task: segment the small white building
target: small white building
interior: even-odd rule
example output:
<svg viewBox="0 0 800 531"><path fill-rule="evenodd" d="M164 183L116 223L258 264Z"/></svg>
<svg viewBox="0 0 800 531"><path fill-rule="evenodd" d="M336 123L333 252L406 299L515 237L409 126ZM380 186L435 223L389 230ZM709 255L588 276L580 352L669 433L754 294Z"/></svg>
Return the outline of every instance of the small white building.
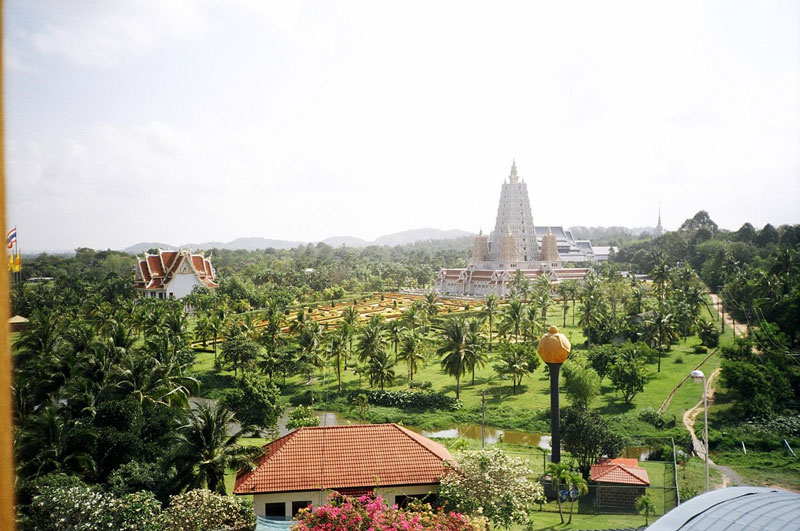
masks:
<svg viewBox="0 0 800 531"><path fill-rule="evenodd" d="M159 250L158 254L145 254L144 258L138 258L135 274L134 286L140 296L164 299L180 299L190 294L196 285L214 289L218 285L215 281L215 272L209 259L200 254L192 254L189 250L171 251Z"/></svg>
<svg viewBox="0 0 800 531"><path fill-rule="evenodd" d="M453 457L444 446L396 424L369 424L300 428L264 446L265 454L254 471L241 470L237 476L234 495L252 495L256 515L273 519L290 519L310 504L321 506L333 491L350 496L359 496L372 492L381 495L387 504L403 506L409 498L421 498L437 492L441 477L445 471L445 461L453 461Z"/></svg>

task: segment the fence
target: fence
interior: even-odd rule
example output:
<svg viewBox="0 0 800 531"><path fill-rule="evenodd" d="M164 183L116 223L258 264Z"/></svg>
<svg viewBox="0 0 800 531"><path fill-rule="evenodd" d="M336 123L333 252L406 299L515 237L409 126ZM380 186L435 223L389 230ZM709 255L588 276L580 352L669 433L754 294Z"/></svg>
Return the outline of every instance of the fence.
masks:
<svg viewBox="0 0 800 531"><path fill-rule="evenodd" d="M580 514L628 514L636 512L634 506L636 498L646 494L654 504L654 512L650 515L661 516L680 504L675 446L672 437L661 437L643 436L627 439L622 457L645 459L638 462L639 466L647 470L650 486L589 483L589 492L575 501L575 511ZM544 475L549 452L540 448L532 448L528 451L506 451L507 454L527 459L535 477L539 478ZM553 502L542 506L542 511L558 511L557 504ZM553 492L548 480L544 482L546 492ZM561 462L570 463L568 454ZM570 499L565 501L569 505Z"/></svg>

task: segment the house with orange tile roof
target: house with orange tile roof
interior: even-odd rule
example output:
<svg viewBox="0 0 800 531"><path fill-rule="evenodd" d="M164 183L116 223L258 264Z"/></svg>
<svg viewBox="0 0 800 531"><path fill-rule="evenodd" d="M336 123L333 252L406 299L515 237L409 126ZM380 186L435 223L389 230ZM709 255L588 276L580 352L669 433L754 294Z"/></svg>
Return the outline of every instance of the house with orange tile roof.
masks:
<svg viewBox="0 0 800 531"><path fill-rule="evenodd" d="M442 476L446 469L445 461L453 461L453 457L444 446L396 424L367 424L300 428L264 446L264 453L254 470L240 470L236 479L234 495L252 495L256 516L278 519L291 519L301 508L323 504L333 490L346 495L358 496L371 492L381 495L388 504L404 505L409 498L422 498L436 493Z"/></svg>
<svg viewBox="0 0 800 531"><path fill-rule="evenodd" d="M143 258L137 257L137 264L135 270L134 286L139 296L166 299L180 299L191 293L195 286L214 288L218 285L215 280L215 271L211 264L210 259L201 254L192 254L189 250L167 251L159 249L158 254L145 254Z"/></svg>
<svg viewBox="0 0 800 531"><path fill-rule="evenodd" d="M647 470L639 465L637 459L617 458L613 459L604 459L591 466L590 473L590 480L596 484L595 502L598 507L608 507L634 509L636 498L645 494L650 484Z"/></svg>

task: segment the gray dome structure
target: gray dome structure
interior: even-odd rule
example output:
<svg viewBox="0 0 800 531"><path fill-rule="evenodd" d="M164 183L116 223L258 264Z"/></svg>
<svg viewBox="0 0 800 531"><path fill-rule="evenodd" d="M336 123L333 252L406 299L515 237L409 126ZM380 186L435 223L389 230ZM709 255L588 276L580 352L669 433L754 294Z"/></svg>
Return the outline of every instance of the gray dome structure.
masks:
<svg viewBox="0 0 800 531"><path fill-rule="evenodd" d="M800 531L800 494L771 488L755 487L733 487L714 491L693 498L671 510L650 526L646 531L760 531Z"/></svg>

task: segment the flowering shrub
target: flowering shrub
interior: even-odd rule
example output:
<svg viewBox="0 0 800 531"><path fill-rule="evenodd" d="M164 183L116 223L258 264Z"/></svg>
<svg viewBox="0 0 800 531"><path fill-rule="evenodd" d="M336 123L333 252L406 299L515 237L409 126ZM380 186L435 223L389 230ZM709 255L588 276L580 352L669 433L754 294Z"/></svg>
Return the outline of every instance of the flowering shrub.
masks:
<svg viewBox="0 0 800 531"><path fill-rule="evenodd" d="M93 531L105 530L154 531L162 529L159 521L160 505L151 492L145 491L126 495L119 498L84 485L60 486L42 488L33 499L29 509L30 515L25 527L38 530L66 531L70 530Z"/></svg>
<svg viewBox="0 0 800 531"><path fill-rule="evenodd" d="M298 522L292 527L296 531L356 531L360 530L381 531L421 531L425 530L448 531L461 531L465 530L480 531L485 528L485 520L481 518L471 518L454 512L432 511L430 505L419 503L408 509L399 509L396 505L388 508L379 494L376 498L366 494L357 499L334 493L329 498L327 504L320 507L305 509L298 514Z"/></svg>
<svg viewBox="0 0 800 531"><path fill-rule="evenodd" d="M450 465L450 469L442 478L439 493L440 498L445 500L448 508L467 514L478 515L485 515L493 525L507 527L514 523L523 524L527 522L533 505L544 501L543 485L531 479L533 474L526 459L510 457L498 449L492 450L469 451L458 454L456 465Z"/></svg>
<svg viewBox="0 0 800 531"><path fill-rule="evenodd" d="M196 489L170 498L170 505L163 513L164 529L172 531L199 531L214 530L237 531L251 531L255 526L255 516L252 504L243 499L220 495L205 489Z"/></svg>

